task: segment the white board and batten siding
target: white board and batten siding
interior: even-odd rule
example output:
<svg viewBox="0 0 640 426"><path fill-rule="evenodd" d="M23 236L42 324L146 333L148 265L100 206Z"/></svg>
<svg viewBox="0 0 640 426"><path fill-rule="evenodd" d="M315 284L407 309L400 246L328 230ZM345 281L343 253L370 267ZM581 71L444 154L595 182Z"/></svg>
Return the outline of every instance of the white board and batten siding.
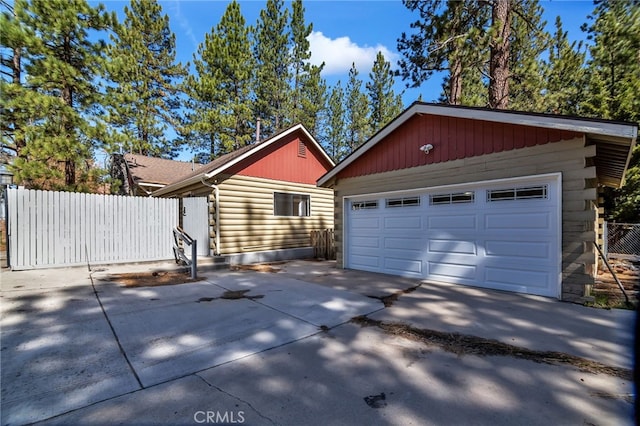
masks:
<svg viewBox="0 0 640 426"><path fill-rule="evenodd" d="M560 174L507 179L400 192L363 195L344 199L346 252L345 267L438 281L554 297L560 297L561 267L561 189Z"/></svg>
<svg viewBox="0 0 640 426"><path fill-rule="evenodd" d="M178 223L178 199L167 199L28 190L20 188L9 190L9 243L11 269L18 270L64 266L71 266L172 259L172 230Z"/></svg>

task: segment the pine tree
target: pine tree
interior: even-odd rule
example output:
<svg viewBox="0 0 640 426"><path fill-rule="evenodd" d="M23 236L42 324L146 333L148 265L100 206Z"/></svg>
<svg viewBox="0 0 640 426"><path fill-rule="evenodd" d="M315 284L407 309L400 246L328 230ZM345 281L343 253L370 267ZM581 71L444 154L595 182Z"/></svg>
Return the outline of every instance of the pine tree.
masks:
<svg viewBox="0 0 640 426"><path fill-rule="evenodd" d="M620 0L618 1L598 1L592 16L592 23L583 27L592 43L586 71L588 84L586 90L590 95L581 106L582 113L603 118L640 122L640 61L638 57L640 50L640 3L634 0ZM640 221L640 147L637 144L633 152L626 178L625 186L619 190L606 192L605 209L613 220L635 222Z"/></svg>
<svg viewBox="0 0 640 426"><path fill-rule="evenodd" d="M344 158L348 152L345 144L346 138L346 123L345 118L346 114L345 107L345 93L339 80L332 89L328 99L326 108L327 112L327 116L326 129L324 133L326 139L325 148L333 160L337 162Z"/></svg>
<svg viewBox="0 0 640 426"><path fill-rule="evenodd" d="M321 72L325 64L320 66L312 65L309 69L309 73L303 79L304 85L301 94L301 101L299 115L299 122L303 124L313 135L318 135L321 131L321 124L323 108L327 100L327 85L325 79L321 77Z"/></svg>
<svg viewBox="0 0 640 426"><path fill-rule="evenodd" d="M369 81L365 85L369 96L370 112L370 120L373 134L378 131L401 112L403 108L401 95L396 95L393 89L394 81L390 62L386 61L382 52L378 52L371 71L369 75Z"/></svg>
<svg viewBox="0 0 640 426"><path fill-rule="evenodd" d="M253 140L253 104L251 98L254 63L249 36L249 30L237 2L233 1L228 6L218 25L205 38L204 43L199 46L198 53L193 60L198 75L187 78L185 89L192 100L187 118L188 125L182 131L182 135L194 148L202 150L200 157L207 155L212 159L247 145Z"/></svg>
<svg viewBox="0 0 640 426"><path fill-rule="evenodd" d="M349 79L347 84L346 93L346 145L349 153L364 143L371 134L370 129L368 113L368 100L366 95L362 91L362 81L358 77L359 73L354 62L349 72Z"/></svg>
<svg viewBox="0 0 640 426"><path fill-rule="evenodd" d="M490 49L488 99L490 108L499 109L506 109L509 105L509 55L511 50L510 45L511 40L512 0L495 0L491 5L491 12Z"/></svg>
<svg viewBox="0 0 640 426"><path fill-rule="evenodd" d="M545 30L546 22L542 20L542 10L538 0L521 0L515 4L512 22L509 62L509 109L536 112L544 111L543 96L545 84L543 77L544 64L541 58L543 53L549 48L550 36Z"/></svg>
<svg viewBox="0 0 640 426"><path fill-rule="evenodd" d="M409 87L418 87L432 76L434 72L448 71L447 83L444 88L446 102L452 104L461 104L464 87L464 73L471 68L484 66L483 51L487 43L484 31L488 18L487 9L482 1L447 1L439 0L427 2L415 0L403 0L404 6L413 11L418 11L421 18L411 24L411 28L416 29L415 33L409 36L404 32L398 40L398 49L403 56L399 63L400 69L397 73L404 80L410 80Z"/></svg>
<svg viewBox="0 0 640 426"><path fill-rule="evenodd" d="M306 81L309 77L310 71L310 67L309 60L311 56L310 47L308 37L311 33L313 28L312 24L306 25L304 15L305 10L301 0L294 0L292 3L292 11L290 24L291 46L291 51L290 55L291 63L291 93L288 111L288 117L291 124L300 123L303 117L303 108L302 104L304 96Z"/></svg>
<svg viewBox="0 0 640 426"><path fill-rule="evenodd" d="M11 157L20 156L25 145L24 129L30 116L26 110L24 103L18 101L28 94L24 91L22 73L23 69L22 58L24 48L28 35L25 28L17 18L13 4L3 0L0 4L5 9L0 15L0 126L1 130L0 141L2 148L0 152L0 161L7 164Z"/></svg>
<svg viewBox="0 0 640 426"><path fill-rule="evenodd" d="M557 16L555 23L556 29L549 50L548 62L544 63L544 79L546 83L544 100L545 112L549 113L571 115L577 115L579 111L579 106L585 96L583 89L584 85L584 63L585 55L582 49L582 43L568 42L567 32L563 30L561 18Z"/></svg>
<svg viewBox="0 0 640 426"><path fill-rule="evenodd" d="M103 40L92 41L92 32L108 30L115 20L115 15L105 13L103 6L91 7L83 0L34 0L30 2L19 0L14 3L16 18L26 30L23 59L25 75L24 90L17 93L20 97L13 100L20 109L29 113L29 121L23 130L25 145L21 155L13 162L16 180L25 185L33 187L75 190L87 190L93 178L92 150L105 139L105 129L97 112L101 99L96 81L104 65L102 60L105 44Z"/></svg>
<svg viewBox="0 0 640 426"><path fill-rule="evenodd" d="M266 8L260 12L260 17L257 21L253 39L253 51L256 62L255 104L254 106L255 116L261 118L261 134L268 137L287 126L287 102L291 95L289 86L290 72L290 40L287 32L288 10L283 8L284 0L267 0Z"/></svg>
<svg viewBox="0 0 640 426"><path fill-rule="evenodd" d="M168 127L175 127L178 122L177 114L182 105L178 88L181 80L187 73L185 67L175 63L176 52L175 35L170 31L168 15L162 15L162 9L156 0L131 0L130 8L125 6L125 19L122 25L116 26L111 45L108 47L109 67L109 76L113 84L107 88L110 110L110 123L126 135L126 143L122 148L126 151L149 155L171 157L176 148L166 137Z"/></svg>

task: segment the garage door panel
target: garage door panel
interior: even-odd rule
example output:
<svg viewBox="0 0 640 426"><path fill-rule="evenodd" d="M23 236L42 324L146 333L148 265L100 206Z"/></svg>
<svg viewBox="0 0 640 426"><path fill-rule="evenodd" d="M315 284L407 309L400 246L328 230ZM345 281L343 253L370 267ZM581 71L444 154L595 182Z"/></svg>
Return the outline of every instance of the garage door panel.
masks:
<svg viewBox="0 0 640 426"><path fill-rule="evenodd" d="M443 253L462 254L477 255L477 246L475 241L446 239L429 239L428 244L428 253Z"/></svg>
<svg viewBox="0 0 640 426"><path fill-rule="evenodd" d="M509 258L525 258L548 259L551 253L551 244L547 241L534 242L532 241L486 241L485 246L485 255L488 256L504 257Z"/></svg>
<svg viewBox="0 0 640 426"><path fill-rule="evenodd" d="M418 259L409 259L401 257L395 257L385 256L384 263L384 269L388 271L395 271L404 275L413 275L422 276L422 261Z"/></svg>
<svg viewBox="0 0 640 426"><path fill-rule="evenodd" d="M431 261L427 263L428 267L427 273L434 278L440 278L446 281L453 279L456 282L461 279L472 281L476 280L477 267L473 265L439 262Z"/></svg>
<svg viewBox="0 0 640 426"><path fill-rule="evenodd" d="M379 237L361 236L352 236L352 245L354 249L361 248L379 248Z"/></svg>
<svg viewBox="0 0 640 426"><path fill-rule="evenodd" d="M380 227L380 221L378 217L355 217L351 225L353 230L378 230Z"/></svg>
<svg viewBox="0 0 640 426"><path fill-rule="evenodd" d="M419 238L415 238L414 234L413 238L385 237L384 240L384 249L404 249L420 251L424 250L424 240Z"/></svg>
<svg viewBox="0 0 640 426"><path fill-rule="evenodd" d="M400 216L396 217L384 217L384 229L395 230L416 230L422 228L422 218L419 216Z"/></svg>
<svg viewBox="0 0 640 426"><path fill-rule="evenodd" d="M452 215L438 216L428 216L428 230L461 229L476 229L476 221L477 219L475 215L460 215L450 214Z"/></svg>
<svg viewBox="0 0 640 426"><path fill-rule="evenodd" d="M514 214L514 212L503 213L505 214L491 213L485 215L485 229L490 230L496 230L507 229L511 230L515 229L522 230L545 230L549 228L550 222L550 212L533 212L527 213L519 212L518 214Z"/></svg>
<svg viewBox="0 0 640 426"><path fill-rule="evenodd" d="M352 254L350 257L350 262L352 266L356 269L364 268L373 268L374 270L378 270L380 266L380 258L379 256L360 254ZM370 270L372 269L365 269Z"/></svg>
<svg viewBox="0 0 640 426"><path fill-rule="evenodd" d="M549 295L549 275L546 271L536 270L527 270L520 268L504 268L486 267L484 281L489 284L494 283L499 284L505 288L509 286L518 286L527 288L529 293L545 295Z"/></svg>

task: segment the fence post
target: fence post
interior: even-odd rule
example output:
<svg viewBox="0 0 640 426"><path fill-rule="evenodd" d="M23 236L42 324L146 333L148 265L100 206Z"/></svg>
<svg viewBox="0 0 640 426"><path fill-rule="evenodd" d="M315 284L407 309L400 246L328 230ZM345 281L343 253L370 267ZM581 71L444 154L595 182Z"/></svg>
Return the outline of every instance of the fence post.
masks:
<svg viewBox="0 0 640 426"><path fill-rule="evenodd" d="M608 222L604 220L603 227L603 248L604 256L608 258L608 232L609 234L608 227Z"/></svg>
<svg viewBox="0 0 640 426"><path fill-rule="evenodd" d="M192 247L191 254L192 258L191 265L191 278L195 280L197 277L197 240L193 240L192 243Z"/></svg>

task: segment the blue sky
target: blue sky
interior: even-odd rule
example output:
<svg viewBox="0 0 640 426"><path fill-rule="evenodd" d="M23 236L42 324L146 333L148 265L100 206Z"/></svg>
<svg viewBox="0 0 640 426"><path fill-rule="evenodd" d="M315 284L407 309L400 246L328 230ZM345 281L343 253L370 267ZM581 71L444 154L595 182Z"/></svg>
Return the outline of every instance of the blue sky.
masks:
<svg viewBox="0 0 640 426"><path fill-rule="evenodd" d="M351 64L355 62L360 78L366 81L377 52L382 51L394 68L400 56L397 51L397 40L403 32L411 33L410 23L418 19L418 15L405 8L400 0L390 1L359 0L343 1L303 0L306 22L313 24L313 32L310 37L312 63L318 64L325 62L323 74L330 89L338 80L345 86ZM184 63L192 61L195 52L207 33L218 24L229 2L225 0L159 0L164 12L169 16L171 29L176 34L177 60ZM555 17L560 15L571 40L583 40L585 35L580 28L594 8L592 1L541 1L549 31L554 32ZM405 108L422 95L422 101L436 101L441 93L441 77L435 76L417 89L406 89L406 84L397 78L395 87L397 94L402 92ZM265 6L266 0L239 0L242 12L248 25L255 25L261 11ZM121 22L124 18L123 8L129 4L129 0L102 0L108 10L117 12ZM186 149L178 155L180 160L189 160L192 154ZM290 1L285 0L285 6L290 9Z"/></svg>
<svg viewBox="0 0 640 426"><path fill-rule="evenodd" d="M397 50L397 40L403 32L411 33L410 24L419 17L404 7L400 1L340 1L306 0L304 4L306 21L313 24L313 32L310 38L313 63L326 62L323 74L330 87L340 80L345 85L351 63L355 62L361 79L366 80L376 54L380 49L394 66L399 57ZM173 0L160 2L164 13L168 14L172 31L176 34L177 44L177 59L184 63L192 60L198 46L204 39L204 35L217 25L229 2L221 0ZM555 16L560 15L571 39L578 40L585 38L580 28L594 8L592 1L567 1L541 1L549 31L553 31ZM435 101L440 93L440 79L435 77L419 88L406 90L403 99L406 107L422 94L423 101ZM267 1L240 1L242 12L248 24L254 25ZM102 1L108 9L117 12L122 20L124 16L123 10L128 1ZM399 92L405 89L405 84L398 77L395 89ZM290 8L290 2L286 0L285 5Z"/></svg>

